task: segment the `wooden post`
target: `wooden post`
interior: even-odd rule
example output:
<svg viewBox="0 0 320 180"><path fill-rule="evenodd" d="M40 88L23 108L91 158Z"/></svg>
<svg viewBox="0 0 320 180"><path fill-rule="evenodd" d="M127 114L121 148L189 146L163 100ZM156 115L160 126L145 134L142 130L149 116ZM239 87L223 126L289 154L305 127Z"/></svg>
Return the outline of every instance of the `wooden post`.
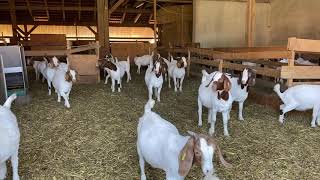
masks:
<svg viewBox="0 0 320 180"><path fill-rule="evenodd" d="M221 59L219 59L219 67L218 67L220 72L223 72L223 60Z"/></svg>
<svg viewBox="0 0 320 180"><path fill-rule="evenodd" d="M181 28L180 37L181 41L180 42L182 47L184 47L184 14L183 16L184 11L184 7L182 4L181 9L181 15L180 30Z"/></svg>
<svg viewBox="0 0 320 180"><path fill-rule="evenodd" d="M154 16L153 14L154 20L154 48L158 47L157 46L157 31L156 33L157 26L157 22L156 7L156 0L153 1L153 6Z"/></svg>
<svg viewBox="0 0 320 180"><path fill-rule="evenodd" d="M15 1L16 0L10 0L9 2L10 10L11 22L12 26L13 40L12 38L13 42L9 42L12 44L16 44L17 43L17 39L18 35L16 28L17 30L16 16Z"/></svg>
<svg viewBox="0 0 320 180"><path fill-rule="evenodd" d="M196 12L197 14L197 9L199 5L198 0L194 0L192 1L193 3L193 27L192 38L192 42L194 42L195 44L196 38L196 31L197 23L196 25L197 21L197 16Z"/></svg>
<svg viewBox="0 0 320 180"><path fill-rule="evenodd" d="M255 0L247 0L247 13L246 30L246 34L247 46L249 47L253 47L254 39L254 31L255 21L256 7L255 3L256 4Z"/></svg>
<svg viewBox="0 0 320 180"><path fill-rule="evenodd" d="M289 67L293 67L294 66L295 52L293 49L291 52L291 58L288 59L288 65ZM290 87L293 85L293 79L291 78L289 79L287 79L287 86Z"/></svg>
<svg viewBox="0 0 320 180"><path fill-rule="evenodd" d="M188 48L188 53L187 66L187 77L190 77L191 61L191 53L189 49Z"/></svg>
<svg viewBox="0 0 320 180"><path fill-rule="evenodd" d="M98 33L98 37L100 46L99 54L99 58L103 58L107 53L110 53L109 38L109 21L108 4L108 0L97 0L97 7L98 25L97 29Z"/></svg>

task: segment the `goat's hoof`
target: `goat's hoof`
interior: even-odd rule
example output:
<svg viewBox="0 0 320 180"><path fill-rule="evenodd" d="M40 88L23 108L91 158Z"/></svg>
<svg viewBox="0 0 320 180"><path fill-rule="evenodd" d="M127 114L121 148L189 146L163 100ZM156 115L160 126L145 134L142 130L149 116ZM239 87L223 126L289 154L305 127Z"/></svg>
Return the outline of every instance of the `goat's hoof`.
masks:
<svg viewBox="0 0 320 180"><path fill-rule="evenodd" d="M158 102L160 102L160 99L157 99Z"/></svg>
<svg viewBox="0 0 320 180"><path fill-rule="evenodd" d="M225 132L224 135L226 137L230 137L230 136L228 132Z"/></svg>
<svg viewBox="0 0 320 180"><path fill-rule="evenodd" d="M198 127L201 127L202 125L202 123L198 123Z"/></svg>
<svg viewBox="0 0 320 180"><path fill-rule="evenodd" d="M311 124L311 125L312 128L316 128L317 127L316 124Z"/></svg>
<svg viewBox="0 0 320 180"><path fill-rule="evenodd" d="M141 180L146 180L146 175L141 175Z"/></svg>
<svg viewBox="0 0 320 180"><path fill-rule="evenodd" d="M244 118L243 117L239 117L239 118L240 121L244 121ZM230 120L230 117L229 118Z"/></svg>

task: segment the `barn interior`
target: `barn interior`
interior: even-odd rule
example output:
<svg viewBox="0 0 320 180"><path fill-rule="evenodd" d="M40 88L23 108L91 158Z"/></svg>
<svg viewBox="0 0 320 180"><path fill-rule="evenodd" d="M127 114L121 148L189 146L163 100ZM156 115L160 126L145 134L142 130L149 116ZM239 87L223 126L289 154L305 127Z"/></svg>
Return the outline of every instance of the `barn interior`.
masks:
<svg viewBox="0 0 320 180"><path fill-rule="evenodd" d="M140 179L139 160L136 147L138 122L144 111L144 106L148 100L148 92L144 78L146 67L138 75L134 58L156 52L169 60L171 55L175 58L184 56L187 60L186 75L183 85L183 93L177 93L170 89L165 80L161 93L161 102L157 102L153 111L176 126L182 135L188 135L187 131L207 134L210 127L206 122L207 110L203 113L204 122L202 127L198 127L198 89L201 83L201 70L226 72L236 77L245 68L253 68L257 75L256 84L250 89L244 110L244 121L238 121L238 105L234 102L229 123L230 137L224 137L223 130L222 116L218 113L215 137L219 143L225 159L233 165L230 169L222 167L217 158L213 159L217 176L221 179L319 179L320 143L319 128L310 128L311 111L301 112L297 111L288 113L284 124L279 123L279 105L283 103L273 90L275 83L281 83L282 91L294 86L306 84L320 85L319 55L320 51L319 0L188 0L0 0L0 55L7 54L1 48L16 46L22 47L21 54L22 67L23 87L19 86L20 96L27 95L27 102L16 103L11 109L17 117L21 135L19 154L19 171L20 179ZM54 55L62 62L68 62L69 67L77 70L77 83L72 87L71 98L71 108L65 108L62 104L57 102L55 93L49 97L47 84L37 80L33 67L27 60L42 60L44 56L51 59ZM109 83L104 85L105 73L98 67L110 53L121 61L130 59L132 80L128 83L123 80L123 87L120 93L111 91ZM11 90L5 90L6 83L4 67L0 65L0 104L13 92L18 92L15 83ZM166 178L164 171L154 168L146 163L146 171L147 179L161 180ZM198 180L204 178L200 165L194 164L186 179ZM11 164L8 160L8 178L12 179ZM298 63L297 57L305 59L309 63Z"/></svg>

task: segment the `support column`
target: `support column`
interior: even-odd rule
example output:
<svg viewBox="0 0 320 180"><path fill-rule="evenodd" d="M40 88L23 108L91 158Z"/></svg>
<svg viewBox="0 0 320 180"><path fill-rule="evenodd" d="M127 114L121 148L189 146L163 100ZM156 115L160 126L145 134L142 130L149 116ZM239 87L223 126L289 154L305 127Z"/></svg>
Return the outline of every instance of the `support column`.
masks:
<svg viewBox="0 0 320 180"><path fill-rule="evenodd" d="M99 45L101 46L99 52L99 58L101 58L105 57L106 54L110 53L109 36L109 17L108 0L97 0L97 6L98 26L97 26Z"/></svg>
<svg viewBox="0 0 320 180"><path fill-rule="evenodd" d="M156 5L156 0L154 0L153 3L153 12L154 10L153 14L154 12L153 18L154 16L154 48L158 47L157 46L157 31L156 33L157 25L157 20Z"/></svg>
<svg viewBox="0 0 320 180"><path fill-rule="evenodd" d="M255 0L247 0L247 13L246 30L246 34L247 46L249 47L253 47L254 43L254 28L255 24L256 8L256 4Z"/></svg>
<svg viewBox="0 0 320 180"><path fill-rule="evenodd" d="M12 29L13 36L11 44L17 44L17 42L18 34L16 28L17 30L16 15L15 4L15 0L9 0L10 12L11 19Z"/></svg>

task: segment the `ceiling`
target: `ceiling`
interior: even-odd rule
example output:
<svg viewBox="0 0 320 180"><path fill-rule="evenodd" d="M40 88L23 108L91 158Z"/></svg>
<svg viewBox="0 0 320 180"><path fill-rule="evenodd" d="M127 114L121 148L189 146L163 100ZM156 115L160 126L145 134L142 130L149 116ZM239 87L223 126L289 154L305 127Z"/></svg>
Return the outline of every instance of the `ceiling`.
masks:
<svg viewBox="0 0 320 180"><path fill-rule="evenodd" d="M15 12L17 24L36 24L40 25L43 24L48 25L52 24L57 25L82 25L91 26L96 25L97 19L97 10L96 6L97 0L0 0L0 24L12 24L10 11ZM151 26L153 17L152 18L153 10L153 0L109 0L109 12L113 11L109 17L110 26ZM157 0L157 8L175 5L192 5L192 0ZM270 3L271 0L255 0L259 3ZM246 0L227 0L230 1L246 2ZM225 0L216 0L219 1L227 1Z"/></svg>

